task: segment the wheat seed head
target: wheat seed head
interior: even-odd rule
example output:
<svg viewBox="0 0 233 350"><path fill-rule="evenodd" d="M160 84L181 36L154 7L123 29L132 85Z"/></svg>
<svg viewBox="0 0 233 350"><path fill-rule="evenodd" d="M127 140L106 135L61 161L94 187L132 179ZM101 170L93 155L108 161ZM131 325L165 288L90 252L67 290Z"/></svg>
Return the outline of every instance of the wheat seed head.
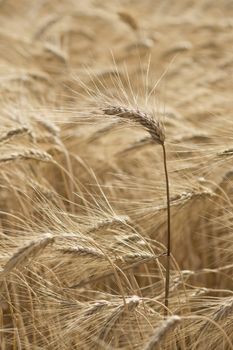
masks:
<svg viewBox="0 0 233 350"><path fill-rule="evenodd" d="M159 144L164 144L165 140L165 133L164 128L161 122L157 120L150 114L143 112L138 109L132 109L124 107L110 106L105 108L104 107L103 111L105 115L114 115L120 118L122 118L126 120L129 120L141 125L150 135L152 137L153 141Z"/></svg>

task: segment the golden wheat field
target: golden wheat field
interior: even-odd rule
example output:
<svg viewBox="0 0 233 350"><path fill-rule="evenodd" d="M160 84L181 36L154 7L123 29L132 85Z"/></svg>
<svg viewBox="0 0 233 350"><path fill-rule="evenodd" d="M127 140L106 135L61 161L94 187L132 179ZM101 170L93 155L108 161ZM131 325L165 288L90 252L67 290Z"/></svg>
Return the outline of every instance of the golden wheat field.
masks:
<svg viewBox="0 0 233 350"><path fill-rule="evenodd" d="M108 0L0 0L0 223L0 350L132 350L233 350L233 55L233 0Z"/></svg>

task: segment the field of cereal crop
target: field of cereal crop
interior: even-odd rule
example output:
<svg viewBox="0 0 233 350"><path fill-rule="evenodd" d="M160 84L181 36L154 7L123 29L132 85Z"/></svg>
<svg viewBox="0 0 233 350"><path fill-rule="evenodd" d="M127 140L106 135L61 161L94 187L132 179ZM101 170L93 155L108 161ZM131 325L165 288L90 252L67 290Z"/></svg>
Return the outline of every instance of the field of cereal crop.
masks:
<svg viewBox="0 0 233 350"><path fill-rule="evenodd" d="M233 350L233 48L233 1L229 0L160 0L58 0L0 0L0 9L0 301L0 349L5 350L164 350Z"/></svg>

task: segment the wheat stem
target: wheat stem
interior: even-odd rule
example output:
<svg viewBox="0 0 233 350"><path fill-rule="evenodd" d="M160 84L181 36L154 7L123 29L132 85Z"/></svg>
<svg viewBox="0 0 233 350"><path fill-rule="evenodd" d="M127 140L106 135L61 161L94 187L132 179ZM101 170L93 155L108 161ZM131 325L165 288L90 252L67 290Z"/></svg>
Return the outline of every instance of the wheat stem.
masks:
<svg viewBox="0 0 233 350"><path fill-rule="evenodd" d="M170 277L170 264L171 244L171 224L170 203L170 196L169 179L168 175L167 164L166 149L164 143L162 145L163 153L164 173L165 171L166 187L167 207L167 253L166 270L165 291L165 306L164 315L167 316L167 310L169 303L169 297Z"/></svg>
<svg viewBox="0 0 233 350"><path fill-rule="evenodd" d="M126 107L116 106L109 106L103 109L104 115L115 115L120 118L127 120L131 120L140 125L149 133L154 143L161 145L163 150L163 160L165 176L166 187L167 209L167 252L165 286L165 309L164 314L166 318L168 312L169 298L170 274L170 266L171 244L171 225L170 202L169 179L167 167L167 162L165 142L165 134L163 126L159 121L154 119L152 115L143 112L138 109L130 109Z"/></svg>

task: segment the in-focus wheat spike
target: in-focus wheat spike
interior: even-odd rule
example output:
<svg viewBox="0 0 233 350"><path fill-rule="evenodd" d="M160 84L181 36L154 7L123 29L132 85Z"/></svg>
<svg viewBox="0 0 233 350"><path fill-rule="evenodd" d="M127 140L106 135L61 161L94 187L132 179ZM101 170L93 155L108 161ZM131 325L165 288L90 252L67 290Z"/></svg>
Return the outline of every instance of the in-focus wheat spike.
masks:
<svg viewBox="0 0 233 350"><path fill-rule="evenodd" d="M61 249L58 249L64 254L71 254L79 256L93 256L91 257L103 259L105 258L105 256L102 252L97 250L98 249L92 248L79 246L76 246L72 247L65 247Z"/></svg>
<svg viewBox="0 0 233 350"><path fill-rule="evenodd" d="M96 233L102 230L112 229L112 230L117 228L123 225L126 225L130 223L130 218L127 216L115 216L115 217L104 219L98 222L94 225L91 227L87 229L86 233L90 234L91 233Z"/></svg>
<svg viewBox="0 0 233 350"><path fill-rule="evenodd" d="M166 187L167 209L167 255L166 266L165 289L165 317L168 312L169 296L170 274L170 266L171 244L171 225L170 202L170 192L169 179L167 165L167 159L165 143L165 131L163 125L151 115L147 113L143 112L138 109L131 109L124 107L118 106L110 106L103 109L103 113L106 115L114 115L118 117L123 119L132 121L142 126L150 135L152 139L156 144L160 144L162 146L163 154L163 161L165 177Z"/></svg>
<svg viewBox="0 0 233 350"><path fill-rule="evenodd" d="M47 152L34 149L25 149L27 150L23 150L20 152L14 152L6 156L1 156L0 159L0 163L6 163L14 161L29 160L37 160L45 162L49 162L52 161L52 156L48 153Z"/></svg>
<svg viewBox="0 0 233 350"><path fill-rule="evenodd" d="M0 135L0 145L6 142L7 142L13 138L20 135L26 134L30 134L31 132L29 128L25 126L20 127L11 129L10 129L5 132L1 134Z"/></svg>
<svg viewBox="0 0 233 350"><path fill-rule="evenodd" d="M27 263L28 259L35 257L45 249L48 245L53 243L54 241L54 237L46 235L46 236L37 240L30 242L29 244L24 247L19 249L8 261L1 272L0 273L0 277L3 278L13 270L13 269L25 266L26 262Z"/></svg>
<svg viewBox="0 0 233 350"><path fill-rule="evenodd" d="M165 135L163 125L158 121L150 115L141 111L138 109L131 109L124 107L110 106L103 109L104 114L109 115L114 115L118 117L123 118L127 120L130 120L141 125L147 132L149 132L152 138L156 143L163 145L165 140Z"/></svg>
<svg viewBox="0 0 233 350"><path fill-rule="evenodd" d="M181 318L179 316L175 315L174 315L163 321L161 325L157 327L154 333L154 334L144 348L144 350L153 350L160 349L164 340L164 339L169 332L173 329L181 322Z"/></svg>
<svg viewBox="0 0 233 350"><path fill-rule="evenodd" d="M147 261L147 260L151 260L157 257L150 253L140 252L142 253L138 252L136 253L130 253L116 258L116 262L121 262L119 261L130 263L130 262L134 262L142 260Z"/></svg>

